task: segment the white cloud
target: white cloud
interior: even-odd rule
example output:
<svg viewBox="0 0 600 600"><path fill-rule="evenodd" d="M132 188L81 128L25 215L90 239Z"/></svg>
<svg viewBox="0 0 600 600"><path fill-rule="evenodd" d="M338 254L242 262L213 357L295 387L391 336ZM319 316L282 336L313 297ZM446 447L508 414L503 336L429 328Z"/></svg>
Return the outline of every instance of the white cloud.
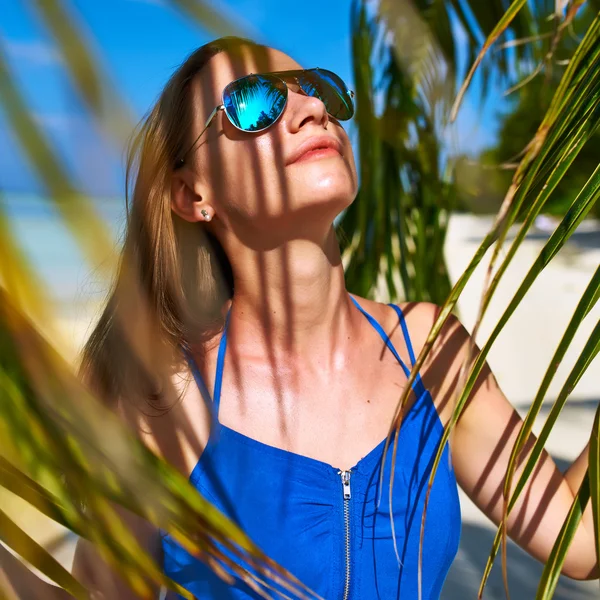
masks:
<svg viewBox="0 0 600 600"><path fill-rule="evenodd" d="M42 66L62 64L62 57L55 47L40 40L5 40L5 47L10 57L14 60L26 61L33 64Z"/></svg>

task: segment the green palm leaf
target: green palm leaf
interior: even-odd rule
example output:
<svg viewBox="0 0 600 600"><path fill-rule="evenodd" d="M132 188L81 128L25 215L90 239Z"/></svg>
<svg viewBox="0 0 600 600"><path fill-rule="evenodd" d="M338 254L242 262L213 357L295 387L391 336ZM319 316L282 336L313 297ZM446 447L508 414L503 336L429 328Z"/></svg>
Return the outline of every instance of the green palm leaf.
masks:
<svg viewBox="0 0 600 600"><path fill-rule="evenodd" d="M596 555L597 563L600 564L600 404L596 411L590 442L589 459L589 484L592 507L594 527L594 532L596 544Z"/></svg>
<svg viewBox="0 0 600 600"><path fill-rule="evenodd" d="M590 484L589 479L586 473L579 490L574 499L573 503L545 566L536 596L536 600L548 600L553 597L560 573L570 544L575 535L590 495Z"/></svg>
<svg viewBox="0 0 600 600"><path fill-rule="evenodd" d="M525 5L528 0L514 0L507 11L502 17L494 26L492 30L488 35L486 40L483 46L475 60L467 76L460 89L451 112L451 120L455 119L461 102L475 72L489 49L498 38L509 26L513 20ZM471 4L473 8L482 6L475 2Z"/></svg>
<svg viewBox="0 0 600 600"><path fill-rule="evenodd" d="M78 600L88 600L89 596L85 588L46 551L34 540L13 523L4 512L0 509L0 540L10 547L45 575L54 581Z"/></svg>
<svg viewBox="0 0 600 600"><path fill-rule="evenodd" d="M507 257L490 287L486 290L473 334L474 339L494 288L535 216L581 147L591 136L598 126L598 77L591 74L598 70L598 46L592 42L598 39L598 17L590 27L563 77L563 84L556 95L555 102L564 102L564 112L547 117L543 127L527 152L516 173L502 209L491 232L487 235L465 272L460 278L442 308L441 312L411 373L405 392L399 402L392 430L400 428L402 411L413 381L471 274L493 242L498 240L490 266L491 271L505 235L520 209L527 207L527 218ZM598 168L579 195L557 231L545 247L536 264L537 273L556 254L598 198L600 186ZM427 498L448 436L466 402L469 393L483 365L491 340L481 353L465 385L459 383L459 389L463 389L439 446L429 482ZM525 282L513 303L513 310L537 274L532 270L530 280ZM508 317L506 313L495 331L500 330ZM397 447L396 436L392 456L395 462ZM421 535L423 534L424 514Z"/></svg>

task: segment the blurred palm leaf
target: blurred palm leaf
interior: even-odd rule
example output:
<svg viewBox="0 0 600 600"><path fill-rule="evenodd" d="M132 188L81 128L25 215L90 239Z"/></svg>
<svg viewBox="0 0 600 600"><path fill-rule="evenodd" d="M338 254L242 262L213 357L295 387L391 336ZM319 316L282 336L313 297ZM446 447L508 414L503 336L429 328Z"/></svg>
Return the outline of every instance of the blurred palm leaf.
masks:
<svg viewBox="0 0 600 600"><path fill-rule="evenodd" d="M465 66L460 63L460 54L466 52L466 65L472 65L483 41L489 37L510 6L508 0L492 0L485 2L462 0L415 0L408 2L395 2L391 0L383 0L379 12L392 31L396 27L405 32L413 32L409 35L396 36L395 47L413 71L421 72L416 56L429 57L429 61L443 63L446 70L446 81L453 96L455 75ZM514 76L513 72L520 63L535 58L535 47L531 45L518 45L513 49L503 47L481 65L482 84L482 97L488 92L491 73L508 82ZM535 36L538 32L539 23L533 16L527 4L511 21L506 37L519 39ZM457 29L462 30L467 38L457 43ZM541 3L531 2L535 6Z"/></svg>
<svg viewBox="0 0 600 600"><path fill-rule="evenodd" d="M113 505L117 504L159 526L191 553L204 559L223 577L229 577L223 566L230 568L263 596L273 581L305 598L310 593L259 552L247 537L197 493L187 480L133 439L116 417L95 401L77 380L71 370L28 321L21 308L38 323L50 321L53 315L43 289L14 239L4 213L0 209L0 231L4 234L0 243L0 375L2 393L0 412L0 484L51 518L93 542L104 557L140 595L149 594L148 580L167 586L188 598L190 594L166 578L122 525ZM55 206L87 257L110 273L111 262L105 260L107 249L112 248L112 239L89 199L80 192L30 113L5 60L0 42L0 103L21 147L46 189L48 198ZM104 131L121 144L124 132L131 129L128 111L116 95L103 92L111 88L85 37L73 19L73 7L65 2L36 0L35 7L55 39L75 88ZM25 559L79 599L85 596L83 588L49 555L2 513L0 538ZM236 28L205 3L181 0L177 4L210 26L236 34ZM237 555L243 567L236 566L231 559Z"/></svg>
<svg viewBox="0 0 600 600"><path fill-rule="evenodd" d="M36 566L39 570L54 581L78 600L87 600L88 594L81 584L45 550L11 521L12 520L0 509L0 540L17 552L31 564Z"/></svg>
<svg viewBox="0 0 600 600"><path fill-rule="evenodd" d="M134 120L115 86L111 85L108 77L91 47L91 40L83 34L82 24L76 21L75 8L71 3L64 0L29 0L34 7L51 34L65 63L66 70L75 88L89 110L97 119L104 133L108 134L122 147L127 140L127 135L132 129Z"/></svg>
<svg viewBox="0 0 600 600"><path fill-rule="evenodd" d="M140 548L121 523L109 501L120 505L163 529L193 554L217 565L217 560L234 568L230 556L239 556L250 571L237 573L246 581L261 580L260 573L306 597L301 585L285 581L283 571L262 554L240 530L200 495L184 476L158 458L128 432L117 416L93 399L63 361L23 318L3 292L0 296L0 340L3 405L0 413L1 429L12 434L3 440L2 454L19 457L18 467L2 459L0 483L31 502L46 514L92 541L111 564L141 593L149 593L143 576L161 585L167 585L185 597L189 596L183 589L169 581ZM47 555L29 545L30 552L25 557L41 570L58 575L57 583L64 581L64 574L52 569ZM21 540L17 552L27 545L21 536L7 526L2 529L12 535L7 541ZM38 486L24 474L23 470L32 474Z"/></svg>
<svg viewBox="0 0 600 600"><path fill-rule="evenodd" d="M2 40L0 38L0 103L5 112L12 129L28 160L47 191L47 196L62 217L69 230L87 257L95 264L103 264L107 249L112 247L112 240L104 223L88 198L79 191L47 139L28 110L27 105L15 82L4 56ZM108 260L105 268L111 266Z"/></svg>
<svg viewBox="0 0 600 600"><path fill-rule="evenodd" d="M173 5L189 16L200 25L207 28L217 36L234 35L243 37L245 33L244 29L225 16L221 11L215 9L214 5L203 0L169 0Z"/></svg>

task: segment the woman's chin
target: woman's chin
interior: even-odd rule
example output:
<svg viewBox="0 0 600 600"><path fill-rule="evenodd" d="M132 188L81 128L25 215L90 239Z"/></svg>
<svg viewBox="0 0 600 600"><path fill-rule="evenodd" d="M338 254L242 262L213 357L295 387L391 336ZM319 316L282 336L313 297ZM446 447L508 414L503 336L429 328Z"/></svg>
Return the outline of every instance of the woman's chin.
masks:
<svg viewBox="0 0 600 600"><path fill-rule="evenodd" d="M301 197L297 197L294 203L292 212L298 217L302 212L309 220L322 219L333 222L334 218L351 204L356 196L356 192L347 186L341 187L333 188L320 188L307 190L306 194Z"/></svg>
<svg viewBox="0 0 600 600"><path fill-rule="evenodd" d="M328 170L320 169L316 170L307 169L307 176L301 181L295 182L294 188L299 191L301 190L301 196L310 202L315 203L323 202L328 203L329 201L340 200L350 203L356 195L357 189L356 176L349 168L337 168Z"/></svg>
<svg viewBox="0 0 600 600"><path fill-rule="evenodd" d="M342 158L329 157L324 159L304 161L294 165L293 175L290 178L294 186L307 187L319 190L323 188L337 188L341 186L356 185L357 177L356 170Z"/></svg>

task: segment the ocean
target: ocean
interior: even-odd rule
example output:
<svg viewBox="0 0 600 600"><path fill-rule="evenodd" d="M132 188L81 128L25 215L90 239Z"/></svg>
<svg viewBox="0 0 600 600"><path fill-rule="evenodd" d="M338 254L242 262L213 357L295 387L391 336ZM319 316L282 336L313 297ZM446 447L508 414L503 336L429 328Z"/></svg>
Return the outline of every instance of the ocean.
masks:
<svg viewBox="0 0 600 600"><path fill-rule="evenodd" d="M7 218L12 232L29 263L44 284L51 299L55 301L58 309L98 301L106 295L110 284L105 275L100 275L97 265L91 264L83 255L72 234L65 225L61 216L52 202L40 195L5 193L0 196L0 208ZM91 200L100 218L105 222L115 244L119 245L125 220L125 200L116 198L104 199ZM111 252L107 247L107 257Z"/></svg>

